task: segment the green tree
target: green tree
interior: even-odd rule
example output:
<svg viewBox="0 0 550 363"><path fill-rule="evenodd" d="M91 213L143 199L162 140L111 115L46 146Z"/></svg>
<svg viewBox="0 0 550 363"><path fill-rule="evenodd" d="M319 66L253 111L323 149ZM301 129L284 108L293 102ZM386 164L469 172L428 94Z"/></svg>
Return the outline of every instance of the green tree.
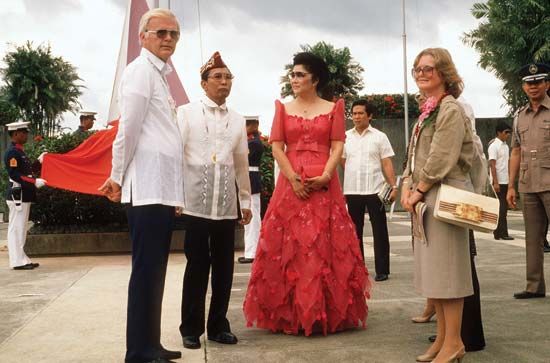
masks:
<svg viewBox="0 0 550 363"><path fill-rule="evenodd" d="M19 112L17 108L10 102L8 98L4 86L0 90L0 125L4 125L13 122L17 121L19 117Z"/></svg>
<svg viewBox="0 0 550 363"><path fill-rule="evenodd" d="M313 46L307 45L300 45L300 52L311 52L321 57L327 64L329 71L329 80L327 85L320 96L331 101L338 98L344 98L348 100L357 95L358 91L362 90L364 86L361 74L364 70L362 66L352 58L349 48L346 47L338 49L332 45L324 42L319 42ZM290 84L288 76L292 69L292 63L285 65L285 75L281 77L281 96L286 97L293 94Z"/></svg>
<svg viewBox="0 0 550 363"><path fill-rule="evenodd" d="M479 66L493 73L504 82L503 91L503 96L510 109L510 114L514 114L527 100L521 88L521 81L518 76L517 72L520 67L531 62L548 62L550 58L550 0L490 0L486 2L474 4L471 11L473 16L481 21L478 27L463 35L463 42L477 50L480 54Z"/></svg>
<svg viewBox="0 0 550 363"><path fill-rule="evenodd" d="M14 51L7 52L3 60L7 66L0 70L5 84L5 97L8 102L16 107L21 117L30 122L33 133L48 136L52 136L59 128L62 113L67 111L75 112L79 106L78 98L81 94L81 86L76 83L80 80L75 67L61 58L53 56L49 45L43 45L33 48L32 42L28 42L24 45L15 47Z"/></svg>

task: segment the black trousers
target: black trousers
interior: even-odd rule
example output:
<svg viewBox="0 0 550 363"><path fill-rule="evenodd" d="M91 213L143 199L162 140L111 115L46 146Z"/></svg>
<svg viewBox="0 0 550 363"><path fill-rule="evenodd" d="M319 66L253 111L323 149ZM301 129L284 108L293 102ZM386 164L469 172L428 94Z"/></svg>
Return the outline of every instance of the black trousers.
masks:
<svg viewBox="0 0 550 363"><path fill-rule="evenodd" d="M485 342L481 315L480 292L480 288L475 265L475 258L476 252L474 236L472 229L469 232L470 243L471 269L474 294L463 299L464 301L461 335L466 351L475 351L482 350L485 346Z"/></svg>
<svg viewBox="0 0 550 363"><path fill-rule="evenodd" d="M166 271L173 227L175 212L174 207L159 205L148 205L144 206L128 207L127 213L130 235L132 243L132 270L130 278L128 292L127 325L126 340L127 348L125 361L133 363L147 362L159 358L161 327L161 313Z"/></svg>
<svg viewBox="0 0 550 363"><path fill-rule="evenodd" d="M364 216L365 212L369 212L370 222L372 227L373 233L375 261L375 268L376 274L390 274L390 268L389 255L390 251L388 231L385 209L382 203L376 194L370 195L346 195L348 211L356 227L356 231L361 250L364 260L363 234L364 222Z"/></svg>
<svg viewBox="0 0 550 363"><path fill-rule="evenodd" d="M210 268L212 266L211 281L211 287L212 293L207 324L207 330L209 337L222 332L230 332L230 324L226 317L231 293L234 265L235 220L213 220L185 215L186 232L184 250L187 260L183 284L180 332L182 336L201 336L205 330L205 304Z"/></svg>
<svg viewBox="0 0 550 363"><path fill-rule="evenodd" d="M499 217L497 227L493 233L495 238L506 237L508 236L507 215L508 208L508 204L506 199L506 195L508 190L508 184L499 184L500 190L497 194L499 201Z"/></svg>

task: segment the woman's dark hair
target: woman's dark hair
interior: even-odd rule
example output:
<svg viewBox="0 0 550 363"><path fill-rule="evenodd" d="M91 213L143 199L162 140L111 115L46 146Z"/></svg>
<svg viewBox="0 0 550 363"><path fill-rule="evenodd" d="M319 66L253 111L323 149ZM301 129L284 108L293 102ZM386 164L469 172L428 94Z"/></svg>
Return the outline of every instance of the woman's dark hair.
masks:
<svg viewBox="0 0 550 363"><path fill-rule="evenodd" d="M324 60L320 57L310 52L302 52L296 54L293 59L293 66L300 65L304 66L305 69L312 74L312 81L318 81L316 88L318 93L322 93L328 82L329 75L329 71L327 66Z"/></svg>

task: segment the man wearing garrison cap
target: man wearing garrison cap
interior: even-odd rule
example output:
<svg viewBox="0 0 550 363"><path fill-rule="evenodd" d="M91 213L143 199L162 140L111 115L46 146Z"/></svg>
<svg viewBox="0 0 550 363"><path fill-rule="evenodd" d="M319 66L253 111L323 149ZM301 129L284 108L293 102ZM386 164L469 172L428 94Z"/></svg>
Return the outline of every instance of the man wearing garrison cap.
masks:
<svg viewBox="0 0 550 363"><path fill-rule="evenodd" d="M9 210L9 221L7 237L8 241L9 263L11 268L15 270L31 270L38 267L39 263L32 263L24 251L27 233L27 224L29 216L31 203L35 201L36 197L36 189L47 185L44 179L32 177L32 171L31 164L23 149L23 145L27 142L30 122L17 121L6 125L11 142L4 156L4 162L9 178L6 193L6 200Z"/></svg>
<svg viewBox="0 0 550 363"><path fill-rule="evenodd" d="M226 317L231 291L234 263L235 223L239 216L238 205L241 215L239 222L244 225L249 223L251 218L251 203L249 174L247 136L244 118L226 105L226 99L230 94L233 76L217 51L200 70L202 87L206 94L201 100L181 106L178 111L178 121L183 140L184 158L183 168L185 208L183 212L186 223L184 250L187 260L183 288L180 332L183 338L184 347L191 349L200 349L200 337L205 331L205 301L210 267L212 293L206 329L209 340L224 344L237 344L237 338L231 333L230 324Z"/></svg>
<svg viewBox="0 0 550 363"><path fill-rule="evenodd" d="M74 133L75 134L82 134L91 129L94 125L95 118L96 112L88 111L82 111L79 118L80 120L80 124L78 128Z"/></svg>
<svg viewBox="0 0 550 363"><path fill-rule="evenodd" d="M512 207L516 206L515 180L519 176L518 188L521 195L526 234L526 276L527 282L525 290L514 294L515 299L524 299L545 297L546 292L543 267L544 259L543 245L545 239L547 222L550 217L550 98L547 93L550 85L548 78L550 71L550 65L542 63L532 63L526 65L519 70L519 75L522 80L522 87L529 100L528 104L520 110L514 121L509 168L509 180L507 200Z"/></svg>

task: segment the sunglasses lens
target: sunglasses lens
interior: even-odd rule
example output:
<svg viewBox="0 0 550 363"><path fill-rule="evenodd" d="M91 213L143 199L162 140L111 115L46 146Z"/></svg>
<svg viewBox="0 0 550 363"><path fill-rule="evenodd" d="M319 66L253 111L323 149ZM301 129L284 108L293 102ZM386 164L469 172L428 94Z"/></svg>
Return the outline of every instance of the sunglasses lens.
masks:
<svg viewBox="0 0 550 363"><path fill-rule="evenodd" d="M157 37L162 39L166 38L168 31L166 30L157 30Z"/></svg>

